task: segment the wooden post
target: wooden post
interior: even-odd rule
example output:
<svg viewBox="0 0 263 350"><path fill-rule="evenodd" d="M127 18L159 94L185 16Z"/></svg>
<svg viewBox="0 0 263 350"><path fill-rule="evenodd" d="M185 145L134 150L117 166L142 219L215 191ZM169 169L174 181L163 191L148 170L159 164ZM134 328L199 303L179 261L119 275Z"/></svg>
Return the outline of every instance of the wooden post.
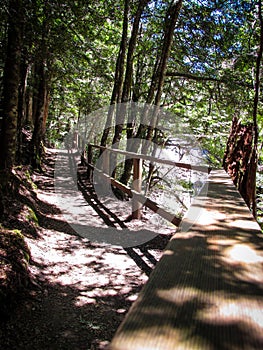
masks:
<svg viewBox="0 0 263 350"><path fill-rule="evenodd" d="M105 149L102 154L102 163L103 161L102 168L104 173L111 176L111 174L109 174L110 170L110 152Z"/></svg>
<svg viewBox="0 0 263 350"><path fill-rule="evenodd" d="M102 173L107 174L105 175L111 176L110 171L110 153L109 151L105 149L102 154ZM101 183L101 187L103 190L105 195L109 194L110 189L110 185L109 184L105 179L104 177L98 174Z"/></svg>
<svg viewBox="0 0 263 350"><path fill-rule="evenodd" d="M87 155L87 178L89 182L91 179L91 172L92 170L90 166L92 163L92 145L89 144L88 146Z"/></svg>
<svg viewBox="0 0 263 350"><path fill-rule="evenodd" d="M74 134L73 139L73 143L72 147L75 149L78 149L79 147L79 138L78 131L75 131Z"/></svg>
<svg viewBox="0 0 263 350"><path fill-rule="evenodd" d="M142 185L142 159L133 159L133 189L137 192L141 193ZM142 215L142 204L134 198L133 197L132 204L132 218L135 219L141 219Z"/></svg>

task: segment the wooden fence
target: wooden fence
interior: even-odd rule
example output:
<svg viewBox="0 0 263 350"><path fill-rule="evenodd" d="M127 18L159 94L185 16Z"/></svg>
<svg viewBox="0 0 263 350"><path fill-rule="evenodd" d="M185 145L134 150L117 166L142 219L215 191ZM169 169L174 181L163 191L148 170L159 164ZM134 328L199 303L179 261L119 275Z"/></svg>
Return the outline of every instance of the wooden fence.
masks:
<svg viewBox="0 0 263 350"><path fill-rule="evenodd" d="M192 170L205 173L209 173L212 169L207 166L192 165L187 163L177 162L170 160L162 159L148 155L129 152L117 149L113 149L92 144L89 144L87 150L87 159L83 157L83 161L87 167L87 176L90 181L93 172L96 171L98 175L103 177L106 182L119 189L126 194L132 199L132 219L141 219L142 213L142 207L145 206L165 219L177 226L181 223L181 219L174 214L169 212L151 199L141 194L142 182L143 160L172 166L183 169ZM110 167L111 159L111 154L120 155L133 159L133 188L128 187L115 179L111 176L111 165ZM93 149L99 149L101 152L102 163L100 168L94 166L93 161Z"/></svg>

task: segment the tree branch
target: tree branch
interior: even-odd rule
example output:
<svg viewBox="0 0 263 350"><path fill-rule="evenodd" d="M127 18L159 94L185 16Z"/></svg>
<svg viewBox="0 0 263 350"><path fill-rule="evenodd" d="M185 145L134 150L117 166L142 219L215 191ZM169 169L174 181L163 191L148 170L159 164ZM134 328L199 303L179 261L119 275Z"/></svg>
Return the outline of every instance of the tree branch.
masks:
<svg viewBox="0 0 263 350"><path fill-rule="evenodd" d="M229 79L221 78L222 79L212 77L193 75L195 74L184 72L171 72L171 71L166 73L166 76L182 78L184 78L197 81L209 81L222 83L226 84L229 83ZM231 83L239 86L246 87L253 89L253 84L246 83L238 81L232 81Z"/></svg>

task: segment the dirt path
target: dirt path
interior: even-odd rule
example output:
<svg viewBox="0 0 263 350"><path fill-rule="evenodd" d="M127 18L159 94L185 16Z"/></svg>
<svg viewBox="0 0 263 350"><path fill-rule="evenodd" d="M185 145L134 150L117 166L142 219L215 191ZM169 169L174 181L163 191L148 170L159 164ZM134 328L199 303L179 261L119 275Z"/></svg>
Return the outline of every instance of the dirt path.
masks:
<svg viewBox="0 0 263 350"><path fill-rule="evenodd" d="M65 221L64 217L55 205L55 198L53 173L54 169L54 154L50 153L45 175L35 174L34 179L38 187L37 191L38 203L38 216L39 224L35 237L28 235L26 239L32 254L32 262L30 266L30 272L37 285L30 298L23 301L0 331L0 349L47 350L68 349L72 350L105 349L132 303L137 297L138 293L147 280L148 276L161 255L163 249L171 236L171 232L166 231L149 242L135 248L124 249L119 246L93 242L88 239L76 235L73 229ZM96 212L90 215L92 224L97 226L100 221Z"/></svg>

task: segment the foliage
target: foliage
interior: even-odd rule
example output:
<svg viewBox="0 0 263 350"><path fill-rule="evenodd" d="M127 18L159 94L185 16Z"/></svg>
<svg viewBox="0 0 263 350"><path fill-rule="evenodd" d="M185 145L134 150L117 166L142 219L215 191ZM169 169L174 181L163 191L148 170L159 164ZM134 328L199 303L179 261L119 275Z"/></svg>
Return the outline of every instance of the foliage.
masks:
<svg viewBox="0 0 263 350"><path fill-rule="evenodd" d="M210 162L215 166L220 167L233 116L240 118L244 124L252 120L254 89L254 74L260 31L257 15L257 0L226 0L184 1L174 33L174 38L168 63L163 93L161 97L161 105L173 113L174 119L187 123L190 130L208 153ZM35 72L42 59L47 80L48 106L48 116L44 126L46 143L57 147L71 127L82 117L88 117L91 112L109 103L114 82L114 74L122 33L123 12L126 0L112 0L91 2L81 1L36 0L28 2L24 1L25 27L23 33L22 59L21 66L25 68L27 73L21 85L25 84L25 91L21 103L25 110L20 110L21 124L35 128L33 112L40 78ZM153 74L155 59L161 51L161 47L164 37L164 27L166 12L172 1L166 0L148 1L142 13L139 31L133 59L132 88L130 99L145 103ZM0 10L1 25L0 30L0 95L7 44L8 10L9 1L5 1ZM139 1L130 1L128 40L130 39L133 25ZM262 144L262 133L263 113L261 96L258 107L259 143ZM166 138L173 137L175 121L170 122ZM259 164L263 161L260 153Z"/></svg>

